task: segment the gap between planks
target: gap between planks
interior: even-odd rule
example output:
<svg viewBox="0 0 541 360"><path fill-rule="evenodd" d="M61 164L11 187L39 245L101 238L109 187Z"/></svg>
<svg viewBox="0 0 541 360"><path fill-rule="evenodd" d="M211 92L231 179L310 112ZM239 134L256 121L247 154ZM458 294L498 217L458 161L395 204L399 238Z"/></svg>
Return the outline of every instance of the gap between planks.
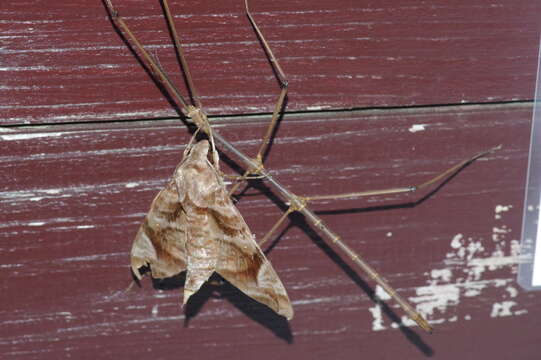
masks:
<svg viewBox="0 0 541 360"><path fill-rule="evenodd" d="M377 108L379 107L354 109L301 111L295 112L282 112L282 118L287 118L287 122L291 122L311 120L315 117L319 119L339 119L344 120L349 117L376 116L395 116L417 114L445 114L463 112L515 110L523 110L533 108L534 100L513 101L488 103L450 104L434 105L423 105ZM162 118L128 119L118 120L89 121L75 122L57 122L45 124L26 124L0 125L0 133L30 132L41 132L49 130L54 131L84 130L88 131L114 129L120 125L123 129L128 125L135 128L178 125L181 117L164 117ZM267 123L272 113L225 115L207 115L212 124L218 125L246 123Z"/></svg>

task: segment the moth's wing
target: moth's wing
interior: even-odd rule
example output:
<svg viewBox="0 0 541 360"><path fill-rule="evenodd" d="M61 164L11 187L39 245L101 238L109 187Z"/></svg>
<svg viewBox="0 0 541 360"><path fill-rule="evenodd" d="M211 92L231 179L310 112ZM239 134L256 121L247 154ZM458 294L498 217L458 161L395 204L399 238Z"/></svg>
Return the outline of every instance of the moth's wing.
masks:
<svg viewBox="0 0 541 360"><path fill-rule="evenodd" d="M178 193L174 182L170 181L164 189L160 191L153 201L151 207L134 240L131 251L131 268L137 279L141 278L140 268L149 265L153 278L167 278L186 270L186 217L181 204L178 200Z"/></svg>
<svg viewBox="0 0 541 360"><path fill-rule="evenodd" d="M289 319L293 318L293 310L285 288L271 265L255 241L252 234L237 208L232 203L225 189L211 210L216 227L220 229L222 235L219 244L219 252L216 270L220 275L248 296L268 306L277 313Z"/></svg>

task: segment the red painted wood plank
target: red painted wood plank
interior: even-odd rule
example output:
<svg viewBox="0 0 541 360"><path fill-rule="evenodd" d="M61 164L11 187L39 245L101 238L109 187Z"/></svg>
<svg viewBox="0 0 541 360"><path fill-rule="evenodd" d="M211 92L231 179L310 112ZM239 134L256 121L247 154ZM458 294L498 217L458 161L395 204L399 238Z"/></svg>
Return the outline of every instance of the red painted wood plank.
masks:
<svg viewBox="0 0 541 360"><path fill-rule="evenodd" d="M289 111L434 104L490 102L532 99L540 25L540 3L526 0L466 1L434 1L429 4L413 0L391 3L336 0L263 2L252 0L253 11L290 80ZM68 3L33 0L25 2L6 2L0 11L1 64L0 103L2 124L73 122L176 116L174 111L116 33L100 1L77 0ZM248 23L240 0L220 3L213 1L171 2L195 80L210 114L258 113L271 111L278 89L270 67ZM172 73L179 74L157 1L131 1L116 1L120 9L143 42L158 55L163 67Z"/></svg>
<svg viewBox="0 0 541 360"><path fill-rule="evenodd" d="M435 335L424 335L416 328L396 330L391 323L403 315L391 301L386 309L366 296L373 286L296 216L268 254L289 292L297 313L289 324L226 286L202 294L188 310L196 313L188 322L179 304L179 289L156 291L146 278L141 289L113 297L129 283L128 252L133 236L152 199L174 169L188 136L183 127L171 122L62 127L0 133L0 208L3 215L0 234L0 263L2 267L0 353L12 359L105 358L138 358L146 354L158 359L193 357L200 359L231 358L291 359L393 358L413 359L431 356L435 359L535 358L539 339L540 293L522 291L516 283L517 245L520 231L530 109L520 104L495 107L477 106L408 111L336 113L334 117L286 115L269 157L268 167L285 184L299 194L316 194L377 188L415 183L478 151L502 143L504 149L472 164L427 200L413 207L396 206L417 198L393 196L314 205L327 223L389 279L402 295L414 303L436 327ZM271 193L262 195L252 188L238 206L259 238L281 214ZM216 129L247 153L254 151L264 124L256 119L216 125Z"/></svg>

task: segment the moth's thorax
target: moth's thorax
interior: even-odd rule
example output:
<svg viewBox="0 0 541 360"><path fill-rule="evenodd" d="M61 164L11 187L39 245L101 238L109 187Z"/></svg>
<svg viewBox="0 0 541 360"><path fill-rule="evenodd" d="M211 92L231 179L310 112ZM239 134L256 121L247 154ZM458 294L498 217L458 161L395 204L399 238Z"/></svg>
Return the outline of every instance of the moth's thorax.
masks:
<svg viewBox="0 0 541 360"><path fill-rule="evenodd" d="M209 141L207 140L202 140L193 145L193 146L188 156L188 160L197 161L206 161L209 149Z"/></svg>

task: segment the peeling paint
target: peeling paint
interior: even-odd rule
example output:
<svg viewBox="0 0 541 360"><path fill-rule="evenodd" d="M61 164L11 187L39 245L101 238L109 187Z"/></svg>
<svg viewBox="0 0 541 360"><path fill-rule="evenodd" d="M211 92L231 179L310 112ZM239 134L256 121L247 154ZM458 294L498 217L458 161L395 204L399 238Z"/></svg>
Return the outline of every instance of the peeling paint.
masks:
<svg viewBox="0 0 541 360"><path fill-rule="evenodd" d="M457 249L461 247L462 247L462 242L463 236L462 234L458 234L454 236L451 242L451 246L453 249Z"/></svg>
<svg viewBox="0 0 541 360"><path fill-rule="evenodd" d="M427 124L413 124L408 130L409 132L413 133L421 131L424 131L426 128Z"/></svg>
<svg viewBox="0 0 541 360"><path fill-rule="evenodd" d="M508 226L502 223L504 214L512 209L512 205L497 205L494 210L496 222L491 228L492 235L488 239L469 237L462 233L455 234L450 240L450 250L444 255L440 265L432 269L427 273L428 277L426 285L415 288L415 294L408 299L422 315L432 324L472 319L471 315L461 315L456 313L460 310L460 302L466 299L473 299L485 295L490 288L490 301L487 313L491 318L523 315L527 313L527 309L521 309L518 299L520 291L514 287L517 265L526 260L519 252L520 248L519 241L515 239L508 239L514 235ZM392 323L386 326L379 303L368 309L373 318L372 330L377 331L404 326L417 326L410 319L403 317L400 324ZM380 291L376 286L376 294L380 299L385 300ZM502 275L501 270L507 270L508 276ZM501 277L495 278L495 274Z"/></svg>
<svg viewBox="0 0 541 360"><path fill-rule="evenodd" d="M512 207L512 205L496 205L495 210L495 214L494 218L497 219L501 219L503 211L504 212L505 212L509 211Z"/></svg>
<svg viewBox="0 0 541 360"><path fill-rule="evenodd" d="M513 312L511 310L512 307L517 305L518 304L514 301L505 301L501 302L497 302L493 304L491 313L490 315L492 318L497 317L501 317L512 316Z"/></svg>
<svg viewBox="0 0 541 360"><path fill-rule="evenodd" d="M381 286L377 285L375 290L375 294L377 298L384 301L392 299L391 298L391 297Z"/></svg>
<svg viewBox="0 0 541 360"><path fill-rule="evenodd" d="M374 331L378 331L385 330L386 328L383 324L383 320L381 306L380 304L376 304L375 306L369 308L369 310L373 317L372 326L372 330Z"/></svg>

